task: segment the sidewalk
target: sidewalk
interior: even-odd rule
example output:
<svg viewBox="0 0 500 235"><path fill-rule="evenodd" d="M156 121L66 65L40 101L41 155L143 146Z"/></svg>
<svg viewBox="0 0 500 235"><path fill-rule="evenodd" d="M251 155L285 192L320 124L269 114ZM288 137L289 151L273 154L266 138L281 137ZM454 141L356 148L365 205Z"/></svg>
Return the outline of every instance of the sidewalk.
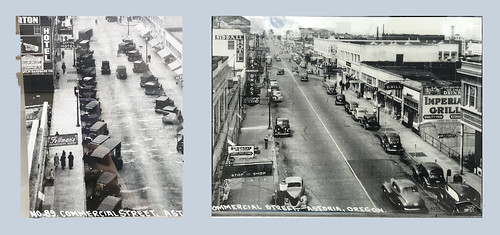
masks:
<svg viewBox="0 0 500 235"><path fill-rule="evenodd" d="M380 131L383 132L384 130L398 132L401 138L402 144L405 150L405 155L411 159L416 163L427 162L432 162L436 161L443 169L445 174L449 168L452 172L452 176L460 173L460 166L457 162L440 151L428 143L410 129L402 125L400 121L393 118L391 115L381 111L380 116L380 123L381 127ZM357 98L356 93L351 90L343 91L347 101L355 101L359 103L359 107L365 108L370 111L375 107L375 104L370 100L363 98ZM462 177L465 182L482 194L482 182L481 177L464 169L464 173Z"/></svg>
<svg viewBox="0 0 500 235"><path fill-rule="evenodd" d="M74 165L73 169L69 169L68 164L68 159L66 159L66 168L63 170L60 165L55 171L54 188L54 200L52 208L57 214L61 211L86 211L86 191L84 179L84 174L83 149L81 144L82 138L81 127L77 127L77 110L78 106L76 97L73 89L76 84L78 79L76 70L73 66L73 61L71 51L67 49L65 58L58 62L55 69L61 74L61 78L57 81L58 85L54 92L52 112L52 123L50 135L55 135L55 133L63 134L78 133L78 145L58 146L49 148L49 158L47 162L45 171L48 172L54 168L53 156L57 153L60 158L62 151L66 151L66 157L71 151L74 156ZM61 68L62 62L66 63L67 69L64 75Z"/></svg>
<svg viewBox="0 0 500 235"><path fill-rule="evenodd" d="M269 118L268 109L268 99L266 96L266 89L262 87L260 104L253 106L247 106L245 119L242 123L241 131L238 145L245 146L258 146L261 152L255 155L255 161L273 161L273 176L262 176L242 178L231 178L229 199L222 204L268 205L271 204L271 199L275 189L278 177L276 162L276 157L278 149L276 148L272 129L268 129ZM265 147L265 143L264 139L266 135L269 140L267 150Z"/></svg>

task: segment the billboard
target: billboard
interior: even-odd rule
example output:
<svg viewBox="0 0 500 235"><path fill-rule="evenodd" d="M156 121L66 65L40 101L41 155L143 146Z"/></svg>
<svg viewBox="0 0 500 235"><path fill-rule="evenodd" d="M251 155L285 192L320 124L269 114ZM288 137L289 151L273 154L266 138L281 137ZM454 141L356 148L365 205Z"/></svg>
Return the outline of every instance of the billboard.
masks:
<svg viewBox="0 0 500 235"><path fill-rule="evenodd" d="M53 75L52 49L53 37L51 24L52 20L47 16L18 16L17 18L19 27L21 50L21 59L22 71L24 75Z"/></svg>
<svg viewBox="0 0 500 235"><path fill-rule="evenodd" d="M460 121L461 87L443 87L430 86L422 88L422 122L435 121Z"/></svg>
<svg viewBox="0 0 500 235"><path fill-rule="evenodd" d="M254 146L228 146L228 152L229 156L235 158L235 159L240 158L254 158Z"/></svg>

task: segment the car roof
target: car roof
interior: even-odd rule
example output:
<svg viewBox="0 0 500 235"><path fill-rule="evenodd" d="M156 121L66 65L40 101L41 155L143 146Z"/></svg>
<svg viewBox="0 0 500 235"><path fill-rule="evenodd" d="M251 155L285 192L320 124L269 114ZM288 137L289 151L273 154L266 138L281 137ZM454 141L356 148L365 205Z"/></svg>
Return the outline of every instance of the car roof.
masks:
<svg viewBox="0 0 500 235"><path fill-rule="evenodd" d="M399 137L399 134L398 134L394 132L388 132L384 134L388 137Z"/></svg>
<svg viewBox="0 0 500 235"><path fill-rule="evenodd" d="M410 187L414 187L417 185L414 182L408 179L404 178L397 178L392 180L397 183L397 185L403 188Z"/></svg>
<svg viewBox="0 0 500 235"><path fill-rule="evenodd" d="M288 118L284 118L280 117L282 118L277 118L278 121L284 121L284 120L288 121Z"/></svg>
<svg viewBox="0 0 500 235"><path fill-rule="evenodd" d="M302 182L302 178L298 176L290 176L292 177L287 177L285 180L286 183L297 182Z"/></svg>
<svg viewBox="0 0 500 235"><path fill-rule="evenodd" d="M420 164L422 165L429 170L431 169L435 169L437 168L442 169L437 163L433 162L424 162Z"/></svg>
<svg viewBox="0 0 500 235"><path fill-rule="evenodd" d="M448 186L458 193L460 196L467 195L475 195L480 197L480 193L469 185L464 183L448 183Z"/></svg>

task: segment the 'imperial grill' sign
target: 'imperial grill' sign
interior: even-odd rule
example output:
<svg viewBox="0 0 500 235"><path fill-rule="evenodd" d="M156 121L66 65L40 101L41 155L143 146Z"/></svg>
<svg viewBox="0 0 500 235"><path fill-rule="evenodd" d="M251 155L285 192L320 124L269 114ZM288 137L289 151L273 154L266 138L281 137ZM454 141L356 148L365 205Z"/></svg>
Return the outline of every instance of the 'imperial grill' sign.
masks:
<svg viewBox="0 0 500 235"><path fill-rule="evenodd" d="M423 99L422 102L422 112L423 122L428 121L458 121L460 118L461 89L460 87L459 87L423 87L422 94Z"/></svg>
<svg viewBox="0 0 500 235"><path fill-rule="evenodd" d="M49 137L48 141L49 147L59 146L74 145L78 145L78 134L76 133L71 133L73 134L54 135Z"/></svg>

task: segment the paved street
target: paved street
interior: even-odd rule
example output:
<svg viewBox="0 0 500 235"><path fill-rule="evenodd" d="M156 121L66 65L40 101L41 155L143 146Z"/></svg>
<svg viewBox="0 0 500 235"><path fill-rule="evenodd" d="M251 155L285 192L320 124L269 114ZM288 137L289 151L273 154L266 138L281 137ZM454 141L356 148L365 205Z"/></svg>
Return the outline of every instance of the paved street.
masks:
<svg viewBox="0 0 500 235"><path fill-rule="evenodd" d="M90 43L90 48L94 53L97 75L97 96L101 103L102 113L100 118L107 122L111 138L122 140L122 154L124 161L124 168L120 171L122 188L123 206L129 208L154 209L158 211L182 210L182 155L176 151L177 137L177 125L167 125L162 122L162 115L155 113L154 109L156 96L145 95L143 88L139 85L141 73L132 73L133 62L128 62L126 54L117 54L118 44L126 37L133 39L142 54L146 57L146 43L134 26L136 22L131 23L129 28L125 23L108 22L102 17L97 17L98 24L93 23L96 17L78 17L75 21L75 32L81 29L90 27L94 29L94 34ZM148 55L152 56L150 69L154 75L158 77L167 95L173 99L177 108L182 109L182 88L176 84L172 73L152 48L148 48ZM117 79L115 71L118 65L126 65L128 78L123 80ZM110 60L111 74L107 75L99 74L102 60ZM67 56L71 56L70 51L67 51Z"/></svg>
<svg viewBox="0 0 500 235"><path fill-rule="evenodd" d="M309 81L305 82L300 81L300 74L305 73L305 68L299 68L299 74L293 73L292 68L299 65L293 61L289 62L290 54L279 54L282 61L274 61L270 71L270 79L277 79L283 98L283 102L273 104L271 112L273 120L278 117L289 118L292 131L292 137L274 138L280 146L277 158L277 170L274 175L281 181L289 176L299 176L303 178L310 209L320 211L328 206L330 211L346 213L367 212L375 217L379 212L385 215L412 216L447 216L447 212L437 201L436 191L417 186L424 201L427 209L421 212L403 213L386 199L382 194L382 184L392 178L402 178L413 179L412 168L416 163L437 161L445 169L451 169L454 174L458 173L457 163L429 145L409 129L403 126L389 115L381 113L381 129L377 131L365 130L346 113L343 105L335 105L335 96L326 93L322 74L309 74ZM264 192L270 191L268 186L260 185L260 189L253 187L248 191L257 190L252 194L234 193L229 204L249 204L268 205L271 197L262 197ZM391 131L400 133L406 154L388 154L382 149L380 137L383 133ZM356 97L352 90L344 91L347 101L355 101L360 103L360 107L371 111L374 106L369 100ZM261 125L267 124L267 109L257 109L251 106L247 113L256 112L250 116L260 121ZM469 173L462 177L480 192L480 177ZM281 50L275 41L267 39L264 44L271 49L268 55L280 53ZM248 132L246 128L249 122L245 120L242 125L242 133ZM413 146L418 143L417 153L425 152L415 159L415 150ZM285 75L277 75L278 69L285 69ZM247 181L259 181L261 178L253 179L243 179ZM242 137L244 144L251 144ZM335 81L337 76L332 76L331 80ZM340 85L336 90L340 93ZM263 129L262 136L266 133Z"/></svg>

